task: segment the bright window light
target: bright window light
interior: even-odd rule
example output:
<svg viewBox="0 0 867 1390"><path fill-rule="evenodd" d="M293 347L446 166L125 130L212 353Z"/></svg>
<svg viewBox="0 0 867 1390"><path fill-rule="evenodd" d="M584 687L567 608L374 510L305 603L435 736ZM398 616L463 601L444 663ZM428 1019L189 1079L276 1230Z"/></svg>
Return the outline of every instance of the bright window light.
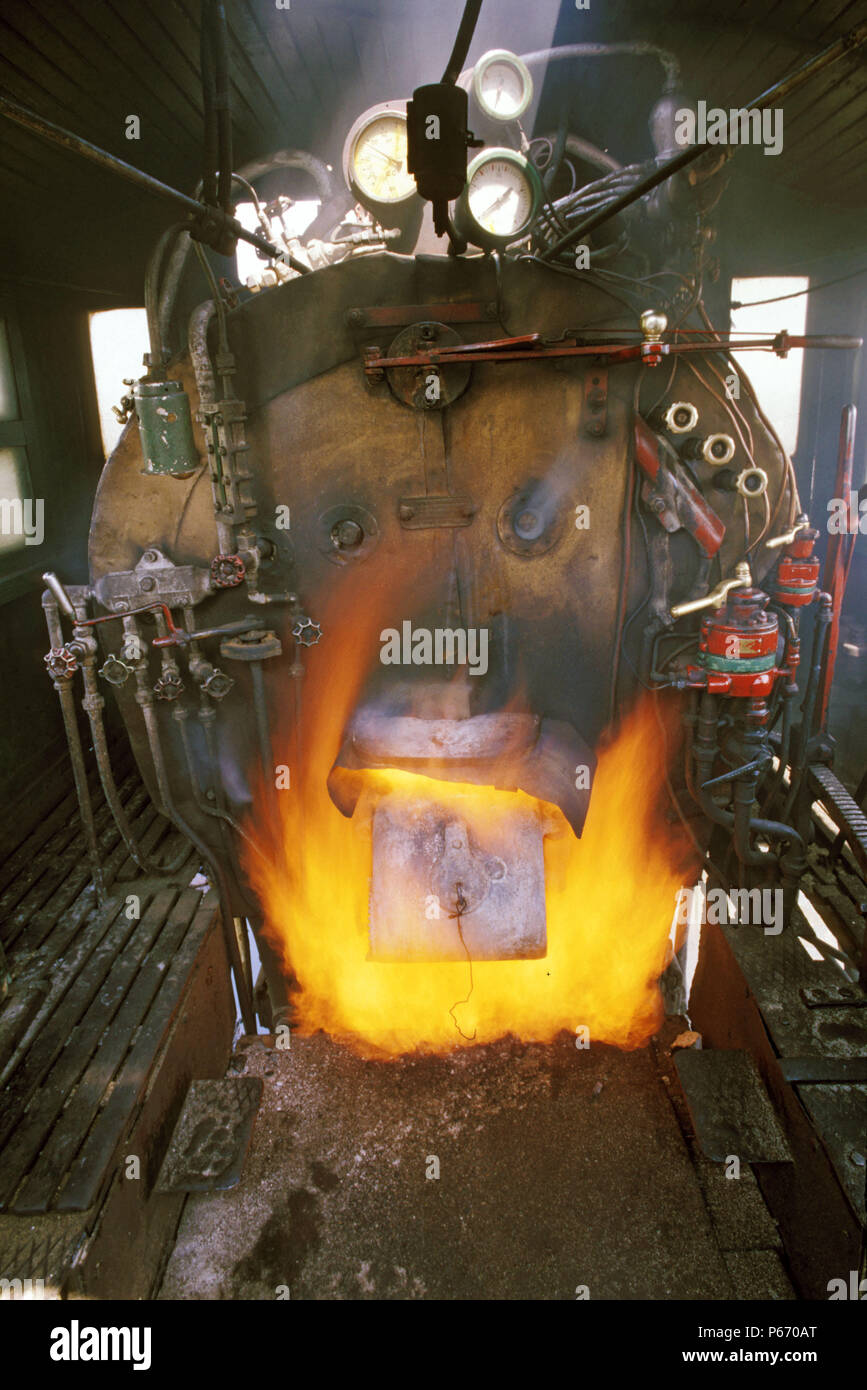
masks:
<svg viewBox="0 0 867 1390"><path fill-rule="evenodd" d="M19 419L19 405L7 329L5 320L0 317L0 423Z"/></svg>
<svg viewBox="0 0 867 1390"><path fill-rule="evenodd" d="M741 303L744 307L731 310L731 328L737 335L744 331L751 336L769 337L784 329L795 336L805 332L807 309L807 295L800 292L809 289L809 279L805 277L757 277L732 279L731 301ZM790 455L795 452L798 440L804 350L796 348L783 359L768 351L757 350L733 354L735 360L752 382L763 410L777 430L784 447ZM754 303L792 294L800 294L798 298L785 299L779 303Z"/></svg>
<svg viewBox="0 0 867 1390"><path fill-rule="evenodd" d="M144 308L101 311L90 315L90 338L103 447L107 458L116 445L124 428L111 410L129 391L123 384L124 378L139 378L143 372L143 355L149 351L146 312Z"/></svg>
<svg viewBox="0 0 867 1390"><path fill-rule="evenodd" d="M31 491L26 452L23 447L0 447L0 555L23 548L26 543L25 536L33 533L34 503L31 499Z"/></svg>
<svg viewBox="0 0 867 1390"><path fill-rule="evenodd" d="M284 235L290 237L301 237L315 219L320 207L320 199L296 200L283 211L282 218L276 217L269 220L273 236ZM254 247L239 240L236 253L236 270L239 283L245 286L251 280L258 282L266 265ZM237 205L235 216L245 229L264 235L253 202L242 202Z"/></svg>

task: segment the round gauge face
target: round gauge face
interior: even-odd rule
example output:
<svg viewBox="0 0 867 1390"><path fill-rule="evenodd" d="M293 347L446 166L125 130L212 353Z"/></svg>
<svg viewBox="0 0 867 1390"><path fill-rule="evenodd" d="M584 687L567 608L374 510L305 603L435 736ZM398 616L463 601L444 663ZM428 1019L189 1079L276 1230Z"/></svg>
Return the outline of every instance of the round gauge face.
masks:
<svg viewBox="0 0 867 1390"><path fill-rule="evenodd" d="M475 223L493 238L505 240L516 239L529 225L535 213L535 193L529 177L524 168L513 160L494 155L480 163L470 175L466 192L467 205Z"/></svg>
<svg viewBox="0 0 867 1390"><path fill-rule="evenodd" d="M407 125L405 116L402 112L384 111L370 119L355 136L349 158L349 175L362 197L384 204L398 203L416 192L415 180L407 169Z"/></svg>
<svg viewBox="0 0 867 1390"><path fill-rule="evenodd" d="M516 56L504 51L495 51L480 58L474 72L474 89L476 98L485 114L494 119L505 121L514 120L524 113L532 97L532 81L528 69Z"/></svg>

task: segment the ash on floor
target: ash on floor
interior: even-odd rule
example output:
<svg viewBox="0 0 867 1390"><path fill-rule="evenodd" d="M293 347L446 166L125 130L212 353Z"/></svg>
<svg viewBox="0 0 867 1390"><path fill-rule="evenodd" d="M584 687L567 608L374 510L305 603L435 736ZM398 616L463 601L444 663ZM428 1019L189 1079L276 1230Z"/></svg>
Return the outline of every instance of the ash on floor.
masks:
<svg viewBox="0 0 867 1390"><path fill-rule="evenodd" d="M264 1079L265 1089L241 1183L230 1191L189 1197L159 1295L163 1299L628 1299L725 1299L755 1297L757 1276L765 1297L793 1297L776 1252L774 1230L747 1231L734 1252L719 1233L650 1048L628 1053L600 1045L580 1050L566 1033L549 1046L504 1039L493 1045L458 1050L449 1056L370 1061L321 1034L278 1050L257 1039L247 1039L235 1065Z"/></svg>

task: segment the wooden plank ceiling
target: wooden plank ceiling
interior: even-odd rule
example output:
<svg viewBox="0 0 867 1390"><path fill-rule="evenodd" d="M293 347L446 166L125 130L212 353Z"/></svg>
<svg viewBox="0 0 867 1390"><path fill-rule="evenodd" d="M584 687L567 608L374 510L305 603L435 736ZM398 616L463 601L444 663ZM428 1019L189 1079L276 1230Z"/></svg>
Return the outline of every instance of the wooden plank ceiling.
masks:
<svg viewBox="0 0 867 1390"><path fill-rule="evenodd" d="M191 191L200 175L202 115L198 73L198 0L0 0L0 87L9 96L184 190ZM462 0L292 0L289 10L278 10L272 0L226 0L230 29L236 164L283 147L307 148L338 165L343 137L354 116L376 100L407 95L418 82L438 79L456 30ZM577 14L571 0L487 0L469 58L497 45L525 51L560 42L645 39L667 46L679 56L688 93L723 106L743 104L804 58L867 17L867 0L660 0L610 0ZM172 215L166 206L3 121L0 125L0 263L5 273L93 285L127 295L139 283L148 246ZM785 104L785 151L762 172L826 209L856 210L867 205L867 56L846 59ZM629 100L635 67L624 66L620 86L611 81L607 110L592 119L615 123ZM142 140L126 141L123 124L128 113L142 117Z"/></svg>

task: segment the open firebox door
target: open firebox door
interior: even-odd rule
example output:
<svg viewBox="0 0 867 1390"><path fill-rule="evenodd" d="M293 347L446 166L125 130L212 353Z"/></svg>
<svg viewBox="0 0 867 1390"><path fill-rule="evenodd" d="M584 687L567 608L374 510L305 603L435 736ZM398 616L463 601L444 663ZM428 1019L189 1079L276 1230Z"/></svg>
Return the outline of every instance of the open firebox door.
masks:
<svg viewBox="0 0 867 1390"><path fill-rule="evenodd" d="M435 719L386 714L368 704L356 712L329 777L329 792L339 809L371 834L372 850L369 907L369 959L382 962L535 959L547 952L544 836L582 833L596 758L571 725L521 713L482 714L459 719Z"/></svg>

